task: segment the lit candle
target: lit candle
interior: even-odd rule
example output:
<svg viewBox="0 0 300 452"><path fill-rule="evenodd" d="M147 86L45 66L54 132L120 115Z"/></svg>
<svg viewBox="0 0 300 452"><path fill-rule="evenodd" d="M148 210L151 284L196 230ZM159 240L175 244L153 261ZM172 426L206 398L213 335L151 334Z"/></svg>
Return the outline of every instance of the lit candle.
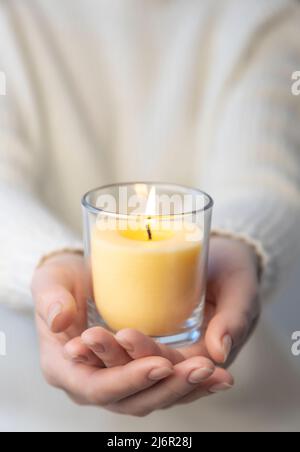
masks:
<svg viewBox="0 0 300 452"><path fill-rule="evenodd" d="M149 192L144 218L137 228L128 227L123 230L117 227L113 230L103 230L96 225L92 231L91 244L91 257L94 300L101 316L111 330L116 331L126 328L133 328L151 336L165 336L180 333L186 322L191 316L199 304L203 282L200 268L202 244L200 229L196 224L191 226L199 232L197 240L189 241L188 236L192 232L183 226L177 230L164 228L161 221L155 217L156 195L154 186Z"/></svg>
<svg viewBox="0 0 300 452"><path fill-rule="evenodd" d="M151 219L152 215L155 215L156 211L156 192L155 187L152 187L148 198L145 215L147 218L146 223L146 227L148 235L148 239L151 240L153 239L151 228Z"/></svg>

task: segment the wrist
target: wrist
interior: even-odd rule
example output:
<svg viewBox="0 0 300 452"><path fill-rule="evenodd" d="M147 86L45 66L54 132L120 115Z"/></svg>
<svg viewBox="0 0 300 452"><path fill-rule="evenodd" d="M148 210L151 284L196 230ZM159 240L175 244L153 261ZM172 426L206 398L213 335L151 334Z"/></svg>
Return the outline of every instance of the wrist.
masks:
<svg viewBox="0 0 300 452"><path fill-rule="evenodd" d="M212 236L211 236L213 240L230 244L230 247L235 247L239 249L241 253L248 262L251 267L252 267L254 272L257 279L257 283L260 284L262 279L265 265L265 255L264 251L259 243L251 239L250 237L233 233L221 231L213 231Z"/></svg>

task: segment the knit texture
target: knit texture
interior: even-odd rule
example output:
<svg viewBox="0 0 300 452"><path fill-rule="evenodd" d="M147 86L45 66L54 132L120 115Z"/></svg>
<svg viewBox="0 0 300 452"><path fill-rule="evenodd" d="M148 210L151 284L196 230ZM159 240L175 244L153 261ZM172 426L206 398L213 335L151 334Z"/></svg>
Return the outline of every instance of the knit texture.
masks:
<svg viewBox="0 0 300 452"><path fill-rule="evenodd" d="M299 245L300 203L300 98L291 94L291 74L300 68L299 5L291 0L178 0L166 1L134 0L2 0L0 4L0 69L7 75L7 95L0 98L0 200L1 212L0 235L0 301L21 308L31 306L30 283L34 269L43 255L59 249L78 248L81 234L81 218L80 199L84 192L99 185L127 180L171 181L199 187L211 193L215 200L213 228L220 233L245 240L257 250L264 264L263 290L266 295L285 277L291 257Z"/></svg>

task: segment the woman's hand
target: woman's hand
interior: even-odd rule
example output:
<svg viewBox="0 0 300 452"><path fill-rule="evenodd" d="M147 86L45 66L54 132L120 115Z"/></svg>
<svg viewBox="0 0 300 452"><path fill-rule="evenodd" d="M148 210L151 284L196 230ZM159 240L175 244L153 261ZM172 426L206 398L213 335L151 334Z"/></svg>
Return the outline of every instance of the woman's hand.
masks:
<svg viewBox="0 0 300 452"><path fill-rule="evenodd" d="M179 363L186 363L194 357L206 357L225 367L231 364L253 331L260 314L260 304L258 299L259 283L259 267L257 257L251 247L237 240L216 237L211 240L208 280L205 325L203 339L190 347L174 350L159 344L137 331L131 330L122 330L114 337L133 360L155 355L164 357L174 364L175 371ZM113 349L107 332L101 328L94 328L85 332L80 338L70 342L66 347L66 353L70 360L78 358L83 345L96 356L103 358L108 351ZM169 406L173 404L190 402L208 394L231 389L233 382L232 377L218 368L213 375L217 380L213 386L209 378L205 384L198 385L194 388L190 387L186 394L177 390L177 395L169 400ZM169 382L176 379L175 375L159 385L131 397L118 405L119 409L123 407L127 409L136 406L147 403L149 412L161 406L161 387L169 388ZM85 354L87 362L90 358Z"/></svg>
<svg viewBox="0 0 300 452"><path fill-rule="evenodd" d="M233 379L226 370L214 367L213 362L224 365L231 363L246 341L255 326L260 310L258 299L258 268L256 256L250 247L238 241L222 238L212 238L209 267L205 333L202 340L188 348L176 350L158 344L151 339L136 331L128 330L121 331L116 336L101 328L94 328L86 331L86 304L84 294L84 270L83 259L79 256L63 255L52 258L36 271L33 282L33 293L37 307L37 321L40 338L42 367L48 383L63 389L78 403L100 405L117 412L135 415L145 415L157 409L168 407L180 403L185 403L232 387Z"/></svg>
<svg viewBox="0 0 300 452"><path fill-rule="evenodd" d="M241 241L222 237L215 237L211 240L210 255L208 269L208 277L204 334L203 340L196 344L183 350L184 357L189 357L199 353L210 357L214 362L227 367L232 363L253 332L259 318L261 309L259 297L260 281L260 265L258 257L252 247Z"/></svg>
<svg viewBox="0 0 300 452"><path fill-rule="evenodd" d="M135 350L130 352L112 334L101 328L86 331L86 304L84 292L84 265L83 258L76 255L66 254L53 257L46 261L35 273L32 284L32 291L36 304L36 318L39 337L42 369L46 379L50 384L66 391L75 402L82 404L102 406L116 412L139 416L148 414L154 410L172 405L197 390L200 396L212 393L221 385L231 387L233 380L229 373L222 369L216 369L211 360L198 354L186 359L180 351L162 348L150 339L135 332L129 331L129 341L133 333L145 341L135 345Z"/></svg>

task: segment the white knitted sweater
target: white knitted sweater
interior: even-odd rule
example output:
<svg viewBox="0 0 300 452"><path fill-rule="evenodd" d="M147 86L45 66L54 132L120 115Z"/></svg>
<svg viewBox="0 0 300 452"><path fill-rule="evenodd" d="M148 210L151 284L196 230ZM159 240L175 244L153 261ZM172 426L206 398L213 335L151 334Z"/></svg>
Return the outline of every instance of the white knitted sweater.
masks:
<svg viewBox="0 0 300 452"><path fill-rule="evenodd" d="M80 198L84 192L102 184L127 180L148 180L171 181L200 187L211 193L215 200L214 228L249 240L261 251L265 265L265 286L270 287L287 266L288 259L300 240L300 98L291 94L292 73L300 69L300 17L298 4L291 0L2 0L0 4L0 70L6 73L8 95L0 97L0 302L23 308L31 304L29 286L33 271L41 256L56 249L77 246L81 222Z"/></svg>

